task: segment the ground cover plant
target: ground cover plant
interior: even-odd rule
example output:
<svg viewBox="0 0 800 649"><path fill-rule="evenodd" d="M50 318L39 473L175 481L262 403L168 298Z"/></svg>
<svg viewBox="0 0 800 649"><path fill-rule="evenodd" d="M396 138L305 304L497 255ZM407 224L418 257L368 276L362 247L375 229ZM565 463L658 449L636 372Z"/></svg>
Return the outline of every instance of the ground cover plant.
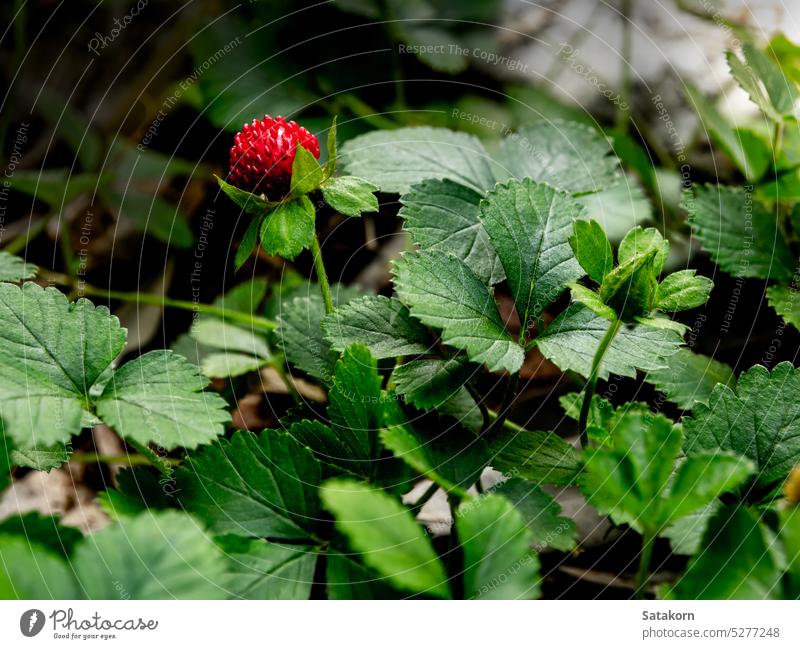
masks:
<svg viewBox="0 0 800 649"><path fill-rule="evenodd" d="M800 317L796 281L800 218L797 47L778 38L765 48L750 41L727 56L732 77L761 112L749 126L733 125L694 87L685 96L708 129L698 148L724 157L726 174L714 176L699 166L690 177L668 156L654 156L644 130L540 114L499 133L468 132L404 111L373 111L355 94L332 92L323 115L296 115L291 104L265 100L244 81L221 89L211 71L187 101L223 142L201 165L118 142L107 148L91 125L82 123L83 138L55 128L80 170L15 171L5 187L17 197L30 196L41 213L0 250L0 490L70 470L90 487L102 524L85 534L57 515L16 511L0 519L0 594L3 598L532 599L541 597L800 598L800 369L795 365ZM106 265L91 267L83 238L100 222L143 240L128 268L142 270L133 287ZM745 326L733 312L758 307L766 338L724 349L708 332L712 321L724 332ZM192 220L171 185L186 177L202 197ZM465 62L453 56L416 61L438 73L459 74ZM424 33L408 26L385 37L414 44ZM194 288L200 277L221 277L216 296ZM36 246L50 236L55 216L57 259ZM201 51L224 32L224 24L192 46ZM166 293L177 272L190 278L176 294ZM84 218L58 219L70 204ZM381 237L396 243L369 247Z"/></svg>

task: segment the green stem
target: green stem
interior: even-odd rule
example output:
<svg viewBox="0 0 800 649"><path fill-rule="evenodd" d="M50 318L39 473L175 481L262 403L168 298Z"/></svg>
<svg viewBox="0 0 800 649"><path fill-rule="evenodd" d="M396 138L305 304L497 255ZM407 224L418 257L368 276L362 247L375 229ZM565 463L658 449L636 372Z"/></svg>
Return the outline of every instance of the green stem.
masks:
<svg viewBox="0 0 800 649"><path fill-rule="evenodd" d="M37 237L44 229L50 217L49 214L35 220L31 223L26 231L11 241L4 249L8 254L16 254L24 250L28 243Z"/></svg>
<svg viewBox="0 0 800 649"><path fill-rule="evenodd" d="M122 454L116 455L102 454L94 452L75 452L70 455L70 462L74 462L82 464L91 464L95 463L106 464L125 464L129 466L153 465L150 458L143 455L135 454ZM173 458L160 458L165 462L171 464L177 464L179 461Z"/></svg>
<svg viewBox="0 0 800 649"><path fill-rule="evenodd" d="M312 242L312 253L314 261L315 271L318 279L323 300L325 307L326 314L331 314L335 310L329 283L320 248L318 236L315 235Z"/></svg>
<svg viewBox="0 0 800 649"><path fill-rule="evenodd" d="M514 422L507 419L505 419L501 422L502 427L506 428L514 432L525 432L526 429ZM487 408L486 411L489 417L494 421L498 420L500 418L499 413L491 409Z"/></svg>
<svg viewBox="0 0 800 649"><path fill-rule="evenodd" d="M503 399L498 413L493 413L497 416L494 421L485 432L489 435L492 435L505 425L506 419L510 413L514 401L516 397L519 380L519 372L511 375L507 384Z"/></svg>
<svg viewBox="0 0 800 649"><path fill-rule="evenodd" d="M168 458L162 457L155 452L147 445L125 438L126 443L137 450L140 454L149 460L150 464L156 467L163 476L170 477L173 472L173 462Z"/></svg>
<svg viewBox="0 0 800 649"><path fill-rule="evenodd" d="M83 285L79 287L84 295L120 300L126 302L140 303L168 308L175 308L214 316L229 321L248 325L254 328L266 331L274 331L278 326L276 322L259 316L243 313L206 304L168 298L162 295L157 295L135 292L116 291L103 289L89 285Z"/></svg>
<svg viewBox="0 0 800 649"><path fill-rule="evenodd" d="M643 599L648 585L650 564L657 534L648 531L644 532L642 549L639 559L639 564L636 581L636 589L634 595L636 599Z"/></svg>
<svg viewBox="0 0 800 649"><path fill-rule="evenodd" d="M590 374L585 385L584 396L579 418L579 423L580 439L582 448L586 448L588 441L587 425L591 404L595 391L600 366L608 348L622 325L622 321L619 319L612 321L610 326L600 343L593 359Z"/></svg>

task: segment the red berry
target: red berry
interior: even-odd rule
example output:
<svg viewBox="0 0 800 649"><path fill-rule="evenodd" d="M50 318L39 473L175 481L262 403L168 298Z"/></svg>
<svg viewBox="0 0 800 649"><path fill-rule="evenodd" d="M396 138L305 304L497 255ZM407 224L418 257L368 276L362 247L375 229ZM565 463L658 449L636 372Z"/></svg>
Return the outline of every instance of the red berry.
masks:
<svg viewBox="0 0 800 649"><path fill-rule="evenodd" d="M242 130L235 135L234 144L230 151L230 169L228 182L248 192L259 194L263 193L271 200L279 200L288 194L290 190L291 173L297 145L309 150L318 160L320 153L318 139L305 128L280 116L274 118L267 115L260 120L255 119L250 123L244 124Z"/></svg>

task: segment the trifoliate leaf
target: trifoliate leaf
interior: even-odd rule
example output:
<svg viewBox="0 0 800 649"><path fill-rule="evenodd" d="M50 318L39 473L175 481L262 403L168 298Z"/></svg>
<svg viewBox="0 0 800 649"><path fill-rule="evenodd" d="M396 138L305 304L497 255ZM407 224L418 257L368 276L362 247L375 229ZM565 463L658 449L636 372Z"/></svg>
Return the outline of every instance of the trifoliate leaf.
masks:
<svg viewBox="0 0 800 649"><path fill-rule="evenodd" d="M21 258L4 251L0 251L0 282L18 282L25 279L30 279L34 277L38 271L38 267L25 261Z"/></svg>
<svg viewBox="0 0 800 649"><path fill-rule="evenodd" d="M760 600L780 598L781 571L775 563L761 523L756 515L743 507L721 508L710 522L700 551L690 562L685 572L668 594L671 599L711 599L715 600L748 599Z"/></svg>
<svg viewBox="0 0 800 649"><path fill-rule="evenodd" d="M277 255L285 259L292 260L305 249L311 246L315 234L315 208L307 196L303 195L298 198L281 202L262 222L260 233L261 246L268 255Z"/></svg>
<svg viewBox="0 0 800 649"><path fill-rule="evenodd" d="M572 304L552 322L536 340L538 346L543 355L564 371L571 370L585 376L589 375L593 358L599 344L611 323L583 306ZM599 376L604 379L610 374L618 374L622 376L635 377L637 369L649 371L665 367L667 358L678 351L683 342L679 334L671 330L653 328L638 324L631 326L623 326L610 345L600 367Z"/></svg>
<svg viewBox="0 0 800 649"><path fill-rule="evenodd" d="M800 460L800 404L796 397L800 388L800 371L786 361L777 365L771 372L761 365L756 365L739 377L735 387L717 385L712 391L708 404L695 404L692 416L683 419L686 453L702 449L716 449L729 450L750 458L758 465L753 485L746 490L749 500L768 499L776 495L789 472Z"/></svg>
<svg viewBox="0 0 800 649"><path fill-rule="evenodd" d="M357 343L347 348L335 365L332 383L329 392L328 416L333 430L349 450L348 458L365 462L377 458L377 440L378 428L383 419L383 404L381 390L381 378L377 370L377 364L363 344Z"/></svg>
<svg viewBox="0 0 800 649"><path fill-rule="evenodd" d="M691 410L697 402L707 403L717 383L730 384L733 378L733 372L730 366L703 355L695 353L688 349L684 348L667 358L665 368L648 372L646 380L666 395L667 399L685 410Z"/></svg>
<svg viewBox="0 0 800 649"><path fill-rule="evenodd" d="M95 532L77 546L72 564L78 579L81 594L90 599L216 599L225 595L222 589L226 563L225 556L193 517L178 511L148 511L131 518L123 518L117 523Z"/></svg>
<svg viewBox="0 0 800 649"><path fill-rule="evenodd" d="M569 237L569 243L578 262L590 278L599 284L608 272L613 268L614 262L613 252L609 241L602 227L594 220L578 220L574 222L572 233Z"/></svg>
<svg viewBox="0 0 800 649"><path fill-rule="evenodd" d="M535 125L523 128L504 139L499 156L500 175L520 179L529 178L538 183L547 183L559 189L573 193L595 192L616 183L620 177L618 160L612 153L610 142L598 131L588 126L562 120L543 120Z"/></svg>
<svg viewBox="0 0 800 649"><path fill-rule="evenodd" d="M182 447L190 449L211 442L223 433L225 423L230 420L226 402L219 395L203 391L209 381L200 375L198 368L182 357L168 350L150 352L124 365L114 373L97 402L97 412L103 421L113 427L118 434L142 444L154 443L167 450Z"/></svg>
<svg viewBox="0 0 800 649"><path fill-rule="evenodd" d="M696 271L692 269L673 272L664 278L658 286L656 293L656 308L666 312L671 312L692 309L700 306L706 303L713 287L713 281L705 276L696 276Z"/></svg>
<svg viewBox="0 0 800 649"><path fill-rule="evenodd" d="M777 285L773 285L767 289L766 294L769 305L788 323L792 325L796 329L800 330L800 301L797 290L792 287Z"/></svg>
<svg viewBox="0 0 800 649"><path fill-rule="evenodd" d="M450 590L444 568L426 534L410 512L396 499L384 492L362 483L349 480L337 479L326 482L319 491L325 507L335 515L337 528L348 537L351 547L361 553L364 563L376 571L394 586L405 591L446 598L450 598Z"/></svg>
<svg viewBox="0 0 800 649"><path fill-rule="evenodd" d="M733 453L707 452L692 454L675 469L681 447L682 437L680 429L662 415L636 410L629 410L614 420L607 443L602 447L584 451L585 471L580 479L581 488L588 501L601 512L610 514L617 523L627 523L640 532L658 533L671 523L700 509L721 495L737 487L752 473L754 466L750 461Z"/></svg>
<svg viewBox="0 0 800 649"><path fill-rule="evenodd" d="M763 204L755 200L751 192L733 187L705 185L696 187L693 194L684 194L684 205L688 212L695 235L714 261L727 273L735 277L750 277L790 281L794 271L795 260L775 217Z"/></svg>
<svg viewBox="0 0 800 649"><path fill-rule="evenodd" d="M521 515L532 535L532 540L536 548L550 547L562 551L570 551L575 547L577 532L575 523L571 518L560 516L561 508L554 498L539 486L519 478L511 478L492 488L492 493L498 494L508 499Z"/></svg>
<svg viewBox="0 0 800 649"><path fill-rule="evenodd" d="M466 263L484 283L494 285L505 277L500 261L479 218L479 204L484 194L450 180L427 180L413 187L401 197L402 207L398 215L405 220L405 229L410 232L414 241L422 249L436 250L454 255Z"/></svg>
<svg viewBox="0 0 800 649"><path fill-rule="evenodd" d="M457 512L455 525L464 556L464 597L470 599L532 599L540 596L539 561L532 549L533 535L526 525L522 516L507 499L493 494L486 494L475 499L463 501Z"/></svg>
<svg viewBox="0 0 800 649"><path fill-rule="evenodd" d="M314 573L318 556L316 547L307 545L289 545L270 542L263 539L246 539L230 535L223 537L218 541L228 560L228 567L222 583L230 599L283 600L301 600L309 598L314 579Z"/></svg>
<svg viewBox="0 0 800 649"><path fill-rule="evenodd" d="M361 178L353 176L341 176L328 179L320 188L324 199L333 209L346 216L359 217L364 213L377 212L379 208L378 200L374 193L380 189L375 185Z"/></svg>
<svg viewBox="0 0 800 649"><path fill-rule="evenodd" d="M539 484L549 484L564 485L573 484L581 469L579 455L574 447L552 432L522 430L511 436L500 436L491 442L490 449L492 459L490 463L492 467L506 475L521 477Z"/></svg>
<svg viewBox="0 0 800 649"><path fill-rule="evenodd" d="M655 295L657 288L657 274L656 270L658 250L651 248L647 253L629 258L606 275L600 287L599 294L602 301L614 309L621 319L627 322L634 320L638 317L646 316L654 309Z"/></svg>
<svg viewBox="0 0 800 649"><path fill-rule="evenodd" d="M309 539L308 530L315 528L319 512L317 489L320 479L320 465L310 452L288 434L277 431L266 430L259 435L243 431L236 432L229 440L221 440L190 455L176 472L182 505L202 518L214 533L282 539Z"/></svg>
<svg viewBox="0 0 800 649"><path fill-rule="evenodd" d="M569 242L574 220L580 216L582 209L569 195L544 184L537 184L528 178L521 181L510 181L506 184L496 186L480 204L480 217L505 271L523 327L527 329L531 319L536 318L563 292L567 283L576 280L582 275L582 271L572 251Z"/></svg>
<svg viewBox="0 0 800 649"><path fill-rule="evenodd" d="M262 216L268 213L275 207L275 203L270 202L259 195L253 194L228 183L216 176L218 184L225 194L239 207L246 213L258 216Z"/></svg>
<svg viewBox="0 0 800 649"><path fill-rule="evenodd" d="M316 190L322 182L324 177L323 170L314 156L310 151L297 144L295 156L292 167L291 184L291 191L294 196L299 196Z"/></svg>
<svg viewBox="0 0 800 649"><path fill-rule="evenodd" d="M85 298L70 304L65 296L54 288L44 289L31 282L22 287L3 283L0 287L0 416L5 434L12 438L19 450L66 442L80 430L83 413L89 408L90 389L123 348L126 336L117 319L104 307L96 307Z"/></svg>
<svg viewBox="0 0 800 649"><path fill-rule="evenodd" d="M440 128L417 127L373 132L355 138L345 143L341 151L341 162L349 174L363 178L379 187L384 192L405 194L411 186L428 179L448 179L482 193L494 184L495 178L489 164L489 156L480 141L473 136Z"/></svg>
<svg viewBox="0 0 800 649"><path fill-rule="evenodd" d="M431 251L406 254L395 264L395 284L399 297L409 308L412 314L428 326L441 329L443 342L454 347L465 350L471 360L477 363L486 363L490 371L502 371L516 372L521 366L524 359L524 351L511 337L505 328L494 300L486 285L460 260L455 257Z"/></svg>
<svg viewBox="0 0 800 649"><path fill-rule="evenodd" d="M358 342L365 344L374 358L381 359L407 355L415 355L427 353L432 349L434 341L424 326L417 320L411 316L409 311L398 299L381 296L365 296L340 307L332 314L325 317L321 325L326 339L335 351L342 351L351 344Z"/></svg>

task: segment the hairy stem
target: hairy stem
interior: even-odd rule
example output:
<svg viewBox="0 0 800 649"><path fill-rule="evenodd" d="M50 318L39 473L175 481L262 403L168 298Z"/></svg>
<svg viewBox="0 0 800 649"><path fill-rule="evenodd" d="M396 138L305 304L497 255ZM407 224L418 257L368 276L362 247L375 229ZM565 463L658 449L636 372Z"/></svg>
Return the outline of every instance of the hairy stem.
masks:
<svg viewBox="0 0 800 649"><path fill-rule="evenodd" d="M84 464L92 464L96 463L105 464L124 464L130 466L134 466L153 465L151 458L138 454L122 454L116 455L102 454L94 452L74 452L69 456L69 461ZM164 457L160 459L170 465L179 463L177 459Z"/></svg>
<svg viewBox="0 0 800 649"><path fill-rule="evenodd" d="M582 448L586 448L588 441L587 424L592 401L595 391L600 366L608 348L619 330L622 323L620 319L614 319L600 343L593 359L590 373L585 386L584 395L579 418L579 422L580 440Z"/></svg>
<svg viewBox="0 0 800 649"><path fill-rule="evenodd" d="M169 458L163 457L158 454L145 444L142 444L133 440L125 439L126 443L137 450L141 455L148 459L151 464L157 468L162 475L168 477L172 475L173 469L172 463Z"/></svg>
<svg viewBox="0 0 800 649"><path fill-rule="evenodd" d="M643 599L648 584L651 559L656 538L656 534L648 531L644 532L642 549L639 559L639 564L636 581L636 589L634 595L636 599Z"/></svg>
<svg viewBox="0 0 800 649"><path fill-rule="evenodd" d="M325 307L326 314L330 314L335 310L329 283L320 248L318 236L315 235L312 242L312 253L314 261L315 271L318 279L323 300Z"/></svg>

